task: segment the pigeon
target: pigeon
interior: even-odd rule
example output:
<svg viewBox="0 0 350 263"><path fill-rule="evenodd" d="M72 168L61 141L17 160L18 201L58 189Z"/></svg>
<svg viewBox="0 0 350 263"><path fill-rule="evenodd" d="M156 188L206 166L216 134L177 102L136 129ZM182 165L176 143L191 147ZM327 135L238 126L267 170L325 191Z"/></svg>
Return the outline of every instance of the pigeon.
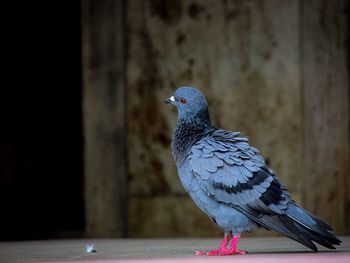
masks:
<svg viewBox="0 0 350 263"><path fill-rule="evenodd" d="M224 232L224 238L218 249L207 251L196 251L196 255L206 255L213 256L246 254L246 251L238 249L238 242L242 233L249 232L262 227L266 229L273 230L304 245L317 252L315 242L329 249L335 249L334 245L339 245L342 241L336 237L331 226L313 215L297 204L291 197L286 188L279 180L272 169L268 167L258 150L250 145L247 138L239 132L233 132L214 127L211 122L207 102L204 96L198 89L191 87L181 87L176 90L175 94L164 102L177 106L178 112L178 117L172 138L172 152L181 183L196 205L211 218L214 223Z"/></svg>

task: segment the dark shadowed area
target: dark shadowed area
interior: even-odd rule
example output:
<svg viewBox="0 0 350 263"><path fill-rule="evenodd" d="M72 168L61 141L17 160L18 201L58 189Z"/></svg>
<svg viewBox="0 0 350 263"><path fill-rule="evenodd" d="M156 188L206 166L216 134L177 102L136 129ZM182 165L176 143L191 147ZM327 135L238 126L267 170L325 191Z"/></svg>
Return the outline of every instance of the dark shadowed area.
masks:
<svg viewBox="0 0 350 263"><path fill-rule="evenodd" d="M5 240L38 239L81 235L84 231L84 205L83 192L84 186L83 157L82 115L81 106L82 96L80 4L67 1L55 1L49 4L29 3L20 3L6 4L3 8L3 13L8 14L3 42L4 46L2 63L5 70L5 83L0 90L0 204L1 208L0 225L0 239Z"/></svg>
<svg viewBox="0 0 350 263"><path fill-rule="evenodd" d="M2 62L5 69L5 83L0 90L0 240L12 240L99 237L214 237L223 235L209 219L194 205L180 183L171 154L171 135L177 119L177 110L163 103L180 85L200 88L207 98L213 123L218 127L243 133L248 136L252 145L258 148L298 203L333 226L338 234L350 234L349 107L349 0L326 1L322 0L301 1L187 0L87 0L82 1L55 1L47 3L8 3L3 7L5 30L2 38L5 45ZM264 236L272 233L262 230L250 235Z"/></svg>

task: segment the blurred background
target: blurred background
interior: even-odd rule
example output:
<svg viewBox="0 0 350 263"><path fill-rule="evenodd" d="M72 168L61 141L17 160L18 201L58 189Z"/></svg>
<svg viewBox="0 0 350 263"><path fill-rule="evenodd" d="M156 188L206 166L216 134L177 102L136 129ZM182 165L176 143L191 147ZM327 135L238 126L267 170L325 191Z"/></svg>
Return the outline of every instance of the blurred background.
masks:
<svg viewBox="0 0 350 263"><path fill-rule="evenodd" d="M215 125L225 129L243 132L260 151L270 166L287 186L296 201L316 215L331 223L338 234L350 234L349 113L349 0L288 0L101 0L63 1L7 3L3 6L2 60L5 76L0 95L0 240L95 237L179 237L222 236L212 223L191 201L180 184L171 154L170 142L177 115L176 109L162 103L180 86L188 85L200 88L208 99L212 121ZM264 235L269 233L258 231L254 235Z"/></svg>

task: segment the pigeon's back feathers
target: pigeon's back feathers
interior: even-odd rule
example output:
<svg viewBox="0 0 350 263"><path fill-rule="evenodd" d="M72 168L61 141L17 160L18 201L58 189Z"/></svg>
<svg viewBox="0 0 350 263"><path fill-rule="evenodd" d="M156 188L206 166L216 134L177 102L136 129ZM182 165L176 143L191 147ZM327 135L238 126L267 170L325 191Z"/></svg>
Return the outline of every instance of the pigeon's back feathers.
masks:
<svg viewBox="0 0 350 263"><path fill-rule="evenodd" d="M215 196L219 202L232 203L239 205L245 205L261 197L267 190L273 180L273 178L265 166L264 160L258 153L256 149L250 147L245 137L240 137L239 133L230 134L226 131L220 130L215 130L214 132L196 142L192 147L188 157L193 170L194 175L198 177L203 188L209 194Z"/></svg>
<svg viewBox="0 0 350 263"><path fill-rule="evenodd" d="M261 226L275 231L299 242L314 250L318 250L313 241L329 248L334 248L333 245L338 245L342 242L334 235L331 227L327 224L309 213L297 205L291 198L286 188L277 178L274 173L267 165L257 149L249 145L248 139L239 133L218 129L211 125L206 101L202 93L192 88L179 88L174 97L169 103L174 104L179 109L179 115L172 142L173 154L182 182L192 182L185 187L198 206L211 217L216 221L223 222L221 227L227 231L227 222L234 224L231 229L240 229L244 231L251 231L253 225ZM218 219L227 217L227 210L220 210L221 205L229 207L237 218L228 221ZM208 203L208 196L212 201L205 207L204 203ZM198 188L205 194L198 194ZM246 223L247 219L252 221L250 225ZM192 192L191 186L195 188Z"/></svg>

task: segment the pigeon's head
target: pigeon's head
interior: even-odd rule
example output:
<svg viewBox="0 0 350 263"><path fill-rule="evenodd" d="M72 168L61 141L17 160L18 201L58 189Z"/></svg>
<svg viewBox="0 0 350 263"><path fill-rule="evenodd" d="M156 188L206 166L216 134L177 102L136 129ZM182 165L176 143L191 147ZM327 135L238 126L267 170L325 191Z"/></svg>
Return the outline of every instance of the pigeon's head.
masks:
<svg viewBox="0 0 350 263"><path fill-rule="evenodd" d="M204 96L198 89L190 87L181 87L176 90L175 94L165 101L165 102L173 105L177 107L179 115L179 118L191 118L189 119L196 118L205 119L209 120L208 105Z"/></svg>

